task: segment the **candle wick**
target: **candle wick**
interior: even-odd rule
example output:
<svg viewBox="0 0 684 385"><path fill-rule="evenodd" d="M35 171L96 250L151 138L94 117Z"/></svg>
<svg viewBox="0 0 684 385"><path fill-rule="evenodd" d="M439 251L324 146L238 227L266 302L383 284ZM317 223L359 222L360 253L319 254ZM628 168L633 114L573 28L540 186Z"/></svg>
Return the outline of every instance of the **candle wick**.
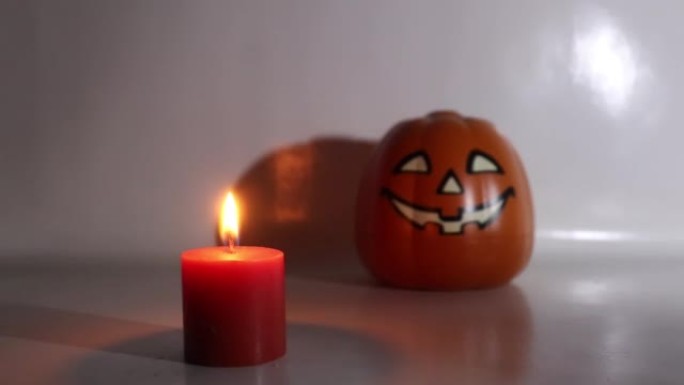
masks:
<svg viewBox="0 0 684 385"><path fill-rule="evenodd" d="M228 249L229 253L234 254L235 252L235 241L233 237L232 236L228 236Z"/></svg>
<svg viewBox="0 0 684 385"><path fill-rule="evenodd" d="M237 247L238 241L237 237L236 237L231 234L226 234L223 244L228 247L228 253L233 254L236 252L235 248Z"/></svg>

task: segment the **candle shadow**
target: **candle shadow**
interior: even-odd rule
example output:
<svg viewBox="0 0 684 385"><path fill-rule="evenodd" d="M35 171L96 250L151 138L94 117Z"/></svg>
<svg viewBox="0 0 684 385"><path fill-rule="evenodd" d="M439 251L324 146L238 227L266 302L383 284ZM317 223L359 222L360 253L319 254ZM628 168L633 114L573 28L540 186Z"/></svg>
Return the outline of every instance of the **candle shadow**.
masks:
<svg viewBox="0 0 684 385"><path fill-rule="evenodd" d="M343 385L359 383L376 383L390 377L397 367L398 356L386 346L372 337L339 328L302 323L288 323L288 351L285 357L272 362L257 366L242 368L210 368L188 365L185 370L186 385L197 385L217 382L247 384L320 384Z"/></svg>
<svg viewBox="0 0 684 385"><path fill-rule="evenodd" d="M87 350L79 361L65 360L62 376L68 378L70 383L89 385L94 383L161 384L178 383L179 378L189 385L210 383L214 381L245 384L290 384L313 383L342 384L355 383L388 376L396 365L396 355L379 341L371 337L340 328L304 323L288 323L288 354L279 360L257 366L240 368L211 368L185 364L183 358L182 330L177 328L65 310L16 304L0 304L0 336L16 338L83 349ZM329 372L341 366L345 368L343 376L331 377Z"/></svg>
<svg viewBox="0 0 684 385"><path fill-rule="evenodd" d="M328 137L313 140L277 149L263 156L247 169L234 186L244 214L241 225L241 242L246 245L261 245L279 248L285 251L288 275L349 283L366 283L371 282L362 267L355 251L353 238L355 203L358 185L364 168L375 146L375 142L344 138Z"/></svg>
<svg viewBox="0 0 684 385"><path fill-rule="evenodd" d="M116 353L174 362L183 362L182 349L182 334L178 328L164 326L104 316L45 307L41 307L18 304L0 304L0 336L17 338L104 352ZM125 344L120 344L121 341L129 341Z"/></svg>

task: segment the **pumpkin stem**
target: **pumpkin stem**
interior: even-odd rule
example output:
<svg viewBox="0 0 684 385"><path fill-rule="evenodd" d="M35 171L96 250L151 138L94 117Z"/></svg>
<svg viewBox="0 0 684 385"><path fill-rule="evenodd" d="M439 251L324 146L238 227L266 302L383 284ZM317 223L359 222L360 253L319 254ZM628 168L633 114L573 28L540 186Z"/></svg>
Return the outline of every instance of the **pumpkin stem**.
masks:
<svg viewBox="0 0 684 385"><path fill-rule="evenodd" d="M464 118L457 112L452 110L438 110L432 112L427 115L427 118L432 119L455 119L459 120Z"/></svg>

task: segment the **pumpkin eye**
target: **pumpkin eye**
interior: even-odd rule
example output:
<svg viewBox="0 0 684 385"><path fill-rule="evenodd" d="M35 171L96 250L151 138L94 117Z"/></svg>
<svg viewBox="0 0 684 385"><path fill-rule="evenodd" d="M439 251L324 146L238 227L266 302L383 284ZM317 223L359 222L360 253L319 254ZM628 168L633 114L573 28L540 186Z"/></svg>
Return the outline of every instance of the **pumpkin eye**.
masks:
<svg viewBox="0 0 684 385"><path fill-rule="evenodd" d="M471 152L468 161L468 173L474 174L475 173L498 173L502 174L503 170L499 164L489 155L479 150L475 150Z"/></svg>
<svg viewBox="0 0 684 385"><path fill-rule="evenodd" d="M398 163L394 170L395 173L403 173L407 172L420 173L429 173L431 169L431 166L429 158L426 152L422 151L417 151L406 156Z"/></svg>

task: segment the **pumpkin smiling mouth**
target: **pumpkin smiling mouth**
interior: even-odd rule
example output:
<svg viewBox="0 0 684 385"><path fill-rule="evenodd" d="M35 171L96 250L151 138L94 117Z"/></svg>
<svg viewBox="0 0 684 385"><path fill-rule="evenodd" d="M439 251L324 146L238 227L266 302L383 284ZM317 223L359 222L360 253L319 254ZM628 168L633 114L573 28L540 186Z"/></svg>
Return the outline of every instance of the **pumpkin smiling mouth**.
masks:
<svg viewBox="0 0 684 385"><path fill-rule="evenodd" d="M509 187L495 199L491 201L482 203L472 207L460 208L458 214L454 216L448 216L442 215L442 210L437 208L429 208L418 206L399 197L392 192L388 188L383 188L382 194L386 196L396 211L415 226L422 229L429 223L434 223L439 225L441 234L455 235L462 234L465 225L473 223L477 225L480 229L484 229L498 217L504 208L509 198L515 196L515 191L513 187Z"/></svg>

